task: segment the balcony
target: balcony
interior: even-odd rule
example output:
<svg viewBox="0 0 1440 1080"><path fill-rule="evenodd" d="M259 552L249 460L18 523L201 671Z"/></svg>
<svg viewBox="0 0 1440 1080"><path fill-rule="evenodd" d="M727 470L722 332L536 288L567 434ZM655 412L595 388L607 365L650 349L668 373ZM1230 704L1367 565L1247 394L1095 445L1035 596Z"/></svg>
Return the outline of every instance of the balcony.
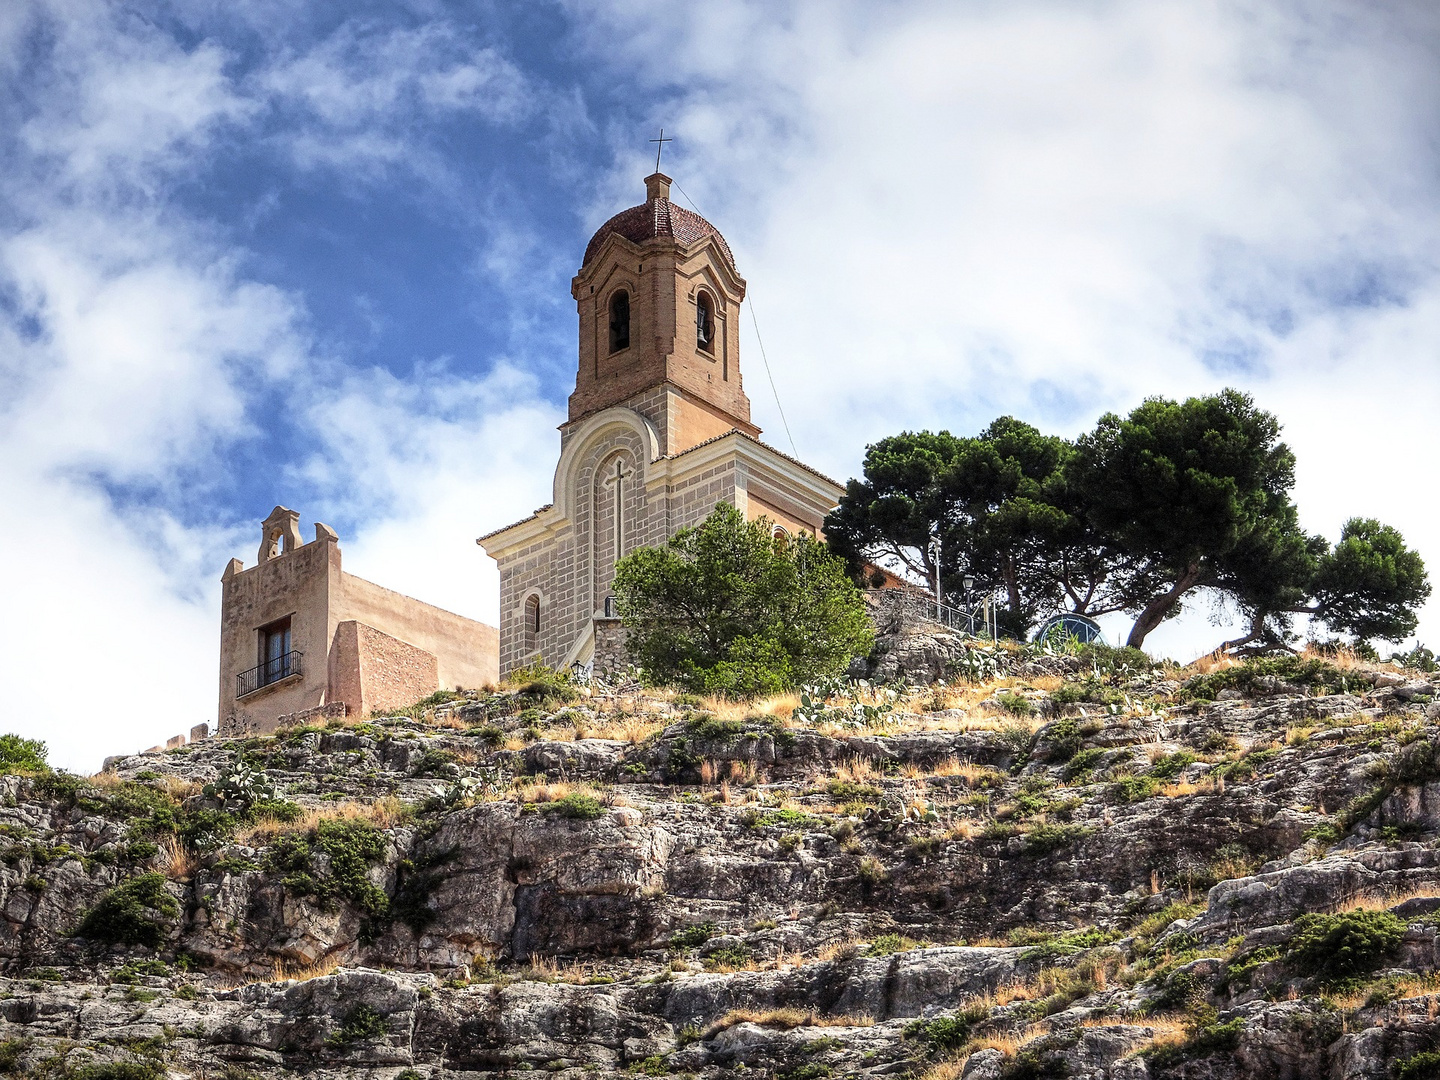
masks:
<svg viewBox="0 0 1440 1080"><path fill-rule="evenodd" d="M266 687L302 674L302 654L298 651L292 651L262 663L256 667L237 674L237 699L245 697Z"/></svg>

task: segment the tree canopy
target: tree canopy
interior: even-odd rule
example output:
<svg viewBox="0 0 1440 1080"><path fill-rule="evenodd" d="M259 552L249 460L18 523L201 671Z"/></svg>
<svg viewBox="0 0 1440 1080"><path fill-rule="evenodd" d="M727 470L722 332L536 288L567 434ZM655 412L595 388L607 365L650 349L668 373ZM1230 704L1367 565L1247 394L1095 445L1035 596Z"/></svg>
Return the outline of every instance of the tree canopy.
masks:
<svg viewBox="0 0 1440 1080"><path fill-rule="evenodd" d="M732 506L722 503L700 526L679 531L662 546L638 549L618 562L612 587L627 636L627 647L651 678L702 692L742 696L775 692L844 671L852 657L867 653L874 641L863 598L847 575L844 561L813 538L775 539L768 519L749 522Z"/></svg>
<svg viewBox="0 0 1440 1080"><path fill-rule="evenodd" d="M1396 640L1414 631L1417 608L1430 593L1422 560L1394 529L1364 518L1348 521L1337 545L1303 532L1291 497L1296 459L1280 438L1280 422L1241 392L1228 390L1179 402L1151 397L1124 417L1108 413L1075 441L1044 435L1024 422L1003 416L974 438L931 432L905 433L879 441L866 451L863 479L853 480L826 524L827 539L857 573L866 561L890 556L929 582L936 574L928 544L933 529L941 537L941 579L953 596L961 574L975 577L981 589L1003 597L1002 627L1014 635L1024 634L1040 615L1064 610L1095 616L1123 610L1135 618L1126 643L1137 647L1197 589L1225 595L1250 618L1250 633L1229 645L1282 644L1292 636L1293 617L1302 613L1339 633Z"/></svg>

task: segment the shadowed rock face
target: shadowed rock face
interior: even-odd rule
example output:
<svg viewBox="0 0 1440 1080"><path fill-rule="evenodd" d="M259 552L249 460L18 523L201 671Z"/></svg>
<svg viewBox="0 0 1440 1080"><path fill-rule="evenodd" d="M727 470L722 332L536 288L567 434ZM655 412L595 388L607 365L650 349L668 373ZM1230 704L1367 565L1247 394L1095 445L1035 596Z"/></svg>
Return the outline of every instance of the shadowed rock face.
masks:
<svg viewBox="0 0 1440 1080"><path fill-rule="evenodd" d="M661 699L591 697L558 712L497 698L459 700L420 721L401 718L125 758L93 785L63 777L0 776L0 1057L36 1077L115 1060L152 1072L344 1070L390 1080L402 1069L496 1076L537 1068L562 1075L829 1076L957 1075L946 1059L966 1055L965 1077L1383 1077L1440 1042L1436 931L1440 924L1440 714L1425 678L1355 670L1320 688L1251 679L1216 702L1195 701L1176 671L1107 673L1065 657L1007 658L1004 684L917 688L865 727L842 701L814 723L787 722L761 710L714 716ZM913 652L944 674L955 643Z"/></svg>

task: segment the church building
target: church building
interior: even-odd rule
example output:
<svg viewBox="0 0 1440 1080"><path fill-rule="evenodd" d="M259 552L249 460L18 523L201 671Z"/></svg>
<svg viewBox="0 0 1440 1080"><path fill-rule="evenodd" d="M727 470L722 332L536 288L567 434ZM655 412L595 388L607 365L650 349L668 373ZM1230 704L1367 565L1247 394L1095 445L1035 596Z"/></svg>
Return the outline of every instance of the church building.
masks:
<svg viewBox="0 0 1440 1080"><path fill-rule="evenodd" d="M552 501L529 517L477 540L499 566L501 596L499 662L501 676L536 659L558 669L593 661L602 669L620 661L624 645L609 588L616 559L638 547L658 545L682 528L697 525L721 502L731 503L750 520L765 517L786 533L815 535L845 489L839 484L761 441L742 382L739 357L740 314L746 288L726 240L707 220L669 201L670 179L658 172L646 178L646 201L610 218L591 239L571 288L579 316L578 370L554 478Z"/></svg>

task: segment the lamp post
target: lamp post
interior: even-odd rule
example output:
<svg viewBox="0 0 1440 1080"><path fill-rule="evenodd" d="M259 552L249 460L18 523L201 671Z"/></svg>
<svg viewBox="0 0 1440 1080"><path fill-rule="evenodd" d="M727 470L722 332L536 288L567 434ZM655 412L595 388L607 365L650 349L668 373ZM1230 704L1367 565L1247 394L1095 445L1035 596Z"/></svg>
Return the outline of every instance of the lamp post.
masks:
<svg viewBox="0 0 1440 1080"><path fill-rule="evenodd" d="M941 568L941 542L938 524L932 523L930 533L929 554L935 570L935 597L937 604L937 616L939 607L942 603Z"/></svg>

